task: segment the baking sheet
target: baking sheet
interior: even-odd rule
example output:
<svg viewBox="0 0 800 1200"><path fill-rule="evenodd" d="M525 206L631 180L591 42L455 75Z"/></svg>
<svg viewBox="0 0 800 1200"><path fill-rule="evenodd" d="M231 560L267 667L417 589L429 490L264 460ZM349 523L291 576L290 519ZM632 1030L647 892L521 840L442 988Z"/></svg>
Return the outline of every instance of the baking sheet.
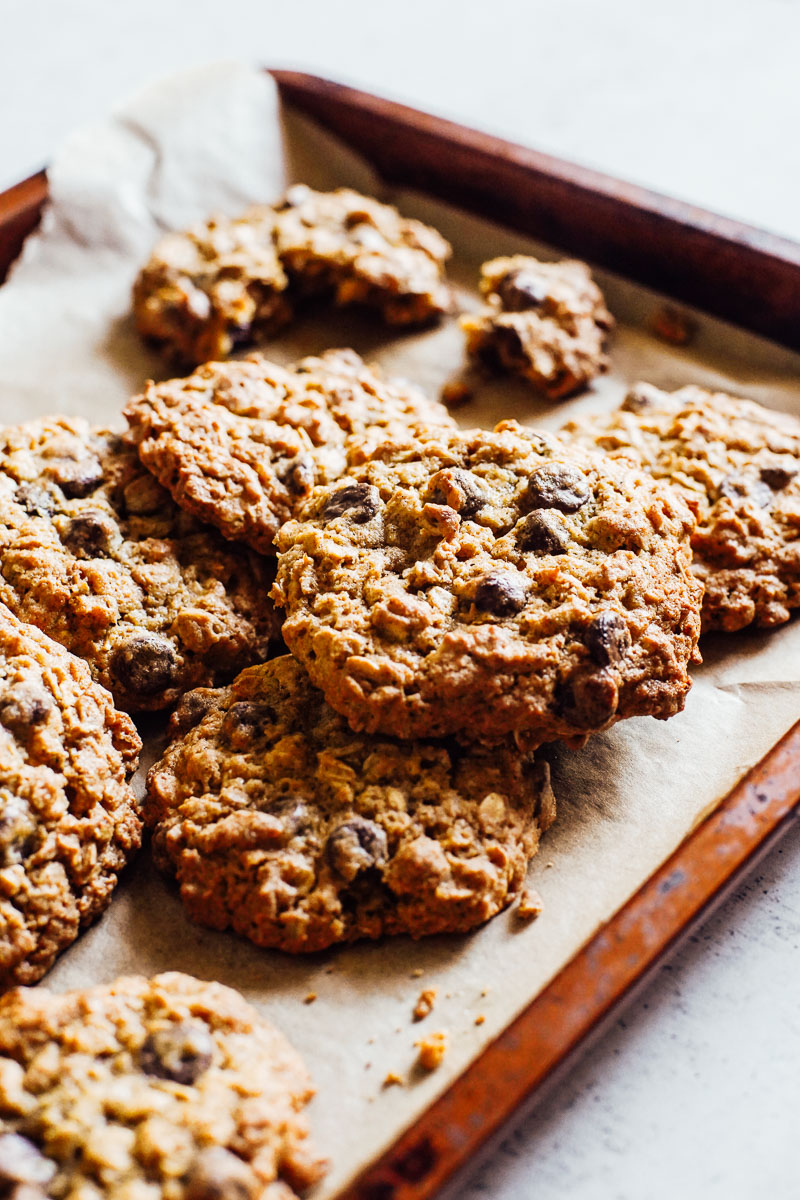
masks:
<svg viewBox="0 0 800 1200"><path fill-rule="evenodd" d="M189 924L173 889L153 871L146 850L129 869L107 914L60 961L45 982L59 990L112 979L120 973L179 969L236 986L285 1031L306 1058L319 1089L311 1113L318 1145L331 1158L331 1171L315 1195L330 1197L412 1122L655 869L695 825L800 716L800 622L775 633L708 638L685 713L664 724L648 718L626 721L577 752L552 750L559 816L531 867L530 884L544 896L544 915L527 927L506 912L475 934L414 943L405 937L295 960ZM290 179L325 187L346 183L399 202L404 211L434 222L456 248L453 271L464 307L474 305L478 264L488 256L527 249L552 257L550 250L416 195L385 191L360 160L296 114L281 114L273 82L255 68L225 63L163 81L124 106L111 119L72 136L50 168L51 206L0 294L0 415L5 422L54 411L76 413L116 426L127 395L164 369L139 343L128 315L129 286L160 230L181 226L215 209L233 213L251 201L271 200ZM671 388L690 381L719 386L800 413L799 356L699 315L697 338L683 350L658 343L646 330L661 301L650 292L597 272L620 326L613 342L613 371L582 398L551 408L533 398L522 383L487 383L458 415L465 425L490 424L506 415L554 429L581 410L616 406L628 384L641 377ZM352 313L303 322L265 348L279 360L347 344L434 392L463 370L463 341L454 320L427 332L396 335ZM413 1070L417 1037L446 1029L450 1046L441 1068L426 1076ZM422 987L439 989L433 1013L414 1024L410 1013ZM149 753L158 747L158 721L147 725ZM403 1086L382 1087L388 1071L402 1075Z"/></svg>

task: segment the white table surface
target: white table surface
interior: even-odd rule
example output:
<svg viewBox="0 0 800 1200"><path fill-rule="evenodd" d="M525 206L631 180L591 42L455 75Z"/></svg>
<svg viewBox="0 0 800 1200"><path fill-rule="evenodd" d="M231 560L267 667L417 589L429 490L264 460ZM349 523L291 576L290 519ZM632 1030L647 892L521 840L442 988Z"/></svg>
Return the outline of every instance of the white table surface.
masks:
<svg viewBox="0 0 800 1200"><path fill-rule="evenodd" d="M64 135L141 84L181 67L224 58L243 58L326 73L800 239L800 2L793 0L512 0L405 0L399 5L360 0L0 0L0 189L41 167ZM800 1092L800 1006L798 1002L800 923L800 829L795 827L752 877L671 961L609 1031L456 1191L461 1200L688 1200L763 1196L775 1200L800 1195L800 1176L794 1142Z"/></svg>

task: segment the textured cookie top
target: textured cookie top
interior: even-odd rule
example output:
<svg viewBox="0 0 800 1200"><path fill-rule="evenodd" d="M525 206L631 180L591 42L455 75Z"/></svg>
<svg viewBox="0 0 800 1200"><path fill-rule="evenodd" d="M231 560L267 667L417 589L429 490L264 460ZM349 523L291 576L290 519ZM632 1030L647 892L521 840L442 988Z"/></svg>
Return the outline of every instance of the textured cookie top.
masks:
<svg viewBox="0 0 800 1200"><path fill-rule="evenodd" d="M239 218L214 217L184 233L170 233L160 240L135 282L133 295L135 320L140 333L165 345L176 359L193 364L226 356L238 343L250 341L257 333L265 334L278 328L292 316L284 293L289 283L274 246L275 213L270 207L253 207Z"/></svg>
<svg viewBox="0 0 800 1200"><path fill-rule="evenodd" d="M115 709L110 694L92 681L88 666L31 626L24 625L0 604L0 988L36 981L51 965L59 951L76 939L81 927L107 907L120 870L140 841L141 824L137 802L128 781L136 766L141 743L130 719Z"/></svg>
<svg viewBox="0 0 800 1200"><path fill-rule="evenodd" d="M509 420L492 432L475 430L418 443L385 443L340 483L315 489L298 519L280 530L276 600L288 610L282 636L331 704L357 728L405 737L454 733L490 742L513 732L531 746L559 737L576 741L625 717L643 714L666 718L683 708L699 627L700 587L691 575L688 537L694 521L682 501L640 472L566 446L552 436L528 431Z"/></svg>
<svg viewBox="0 0 800 1200"><path fill-rule="evenodd" d="M296 661L288 656L244 671L228 689L198 691L185 697L172 722L176 739L149 774L146 821L155 828L154 849L159 864L175 871L190 915L216 928L231 927L259 944L299 952L319 950L335 942L406 932L414 936L472 928L504 907L519 888L541 832L554 818L554 806L546 765L507 747L489 752L429 741L404 742L356 734L327 704Z"/></svg>
<svg viewBox="0 0 800 1200"><path fill-rule="evenodd" d="M287 1041L232 989L169 972L149 980L130 976L112 984L57 996L44 989L18 989L0 1000L0 1185L9 1196L40 1200L47 1196L65 1200L267 1200L288 1200L321 1175L306 1146L307 1122L303 1110L313 1091L304 1066Z"/></svg>
<svg viewBox="0 0 800 1200"><path fill-rule="evenodd" d="M163 708L192 686L225 681L242 667L265 657L277 621L267 595L270 574L259 557L231 546L178 508L117 435L93 429L82 419L52 417L0 430L0 602L88 661L96 679L109 688L120 706L134 710Z"/></svg>
<svg viewBox="0 0 800 1200"><path fill-rule="evenodd" d="M314 191L303 184L289 188L276 216L276 240L279 257L300 291L309 294L332 291L338 305L357 303L378 307L388 322L398 324L415 323L449 310L451 294L444 278L444 265L451 254L451 247L437 231L419 221L402 217L396 209L345 187L326 193Z"/></svg>
<svg viewBox="0 0 800 1200"><path fill-rule="evenodd" d="M689 386L670 394L644 383L634 387L619 410L571 421L561 433L568 440L601 449L605 455L628 459L679 489L698 519L693 539L694 570L705 586L702 628L736 631L752 623L770 628L788 621L791 609L800 605L800 421L788 414L776 412L750 401Z"/></svg>
<svg viewBox="0 0 800 1200"><path fill-rule="evenodd" d="M609 366L603 343L614 322L586 264L576 260L543 262L529 256L519 255L494 259L482 265L480 287L488 303L479 313L464 316L460 321L467 335L467 352L522 375L553 400L561 399L580 389Z"/></svg>
<svg viewBox="0 0 800 1200"><path fill-rule="evenodd" d="M257 355L240 362L206 364L190 377L149 385L144 393L132 400L125 411L143 463L170 492L179 505L220 529L227 538L242 540L263 553L271 552L278 527L293 515L314 484L334 480L344 472L349 449L384 436L403 436L423 423L455 427L446 409L411 386L385 380L350 350L336 350L285 369Z"/></svg>

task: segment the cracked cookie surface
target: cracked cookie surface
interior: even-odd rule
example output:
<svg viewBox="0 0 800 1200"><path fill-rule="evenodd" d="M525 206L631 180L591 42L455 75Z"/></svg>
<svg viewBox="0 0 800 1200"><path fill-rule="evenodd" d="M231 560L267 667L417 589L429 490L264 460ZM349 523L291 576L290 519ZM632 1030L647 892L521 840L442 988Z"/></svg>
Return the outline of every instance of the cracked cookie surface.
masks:
<svg viewBox="0 0 800 1200"><path fill-rule="evenodd" d="M601 291L593 281L588 266L577 260L543 262L529 256L516 255L492 260L482 265L480 287L486 303L479 312L461 317L469 354L524 377L551 400L560 400L581 389L609 367L603 344L615 322L607 309Z"/></svg>
<svg viewBox="0 0 800 1200"><path fill-rule="evenodd" d="M679 490L698 520L692 539L694 572L704 585L703 629L733 632L752 624L768 628L787 622L792 609L800 606L800 421L789 414L774 411L748 400L688 385L671 394L643 383L630 391L620 410L582 418L567 425L561 434L568 440L598 448L606 455L628 459Z"/></svg>
<svg viewBox="0 0 800 1200"><path fill-rule="evenodd" d="M93 428L80 418L51 417L0 430L0 598L18 617L35 625L88 662L96 679L110 690L121 707L133 710L162 709L191 687L226 681L245 665L264 658L279 624L267 596L271 575L269 565L243 548L234 547L177 507L139 460L136 452L117 435Z"/></svg>
<svg viewBox="0 0 800 1200"><path fill-rule="evenodd" d="M530 747L559 737L575 743L625 717L644 715L666 718L681 710L690 683L687 669L696 654L701 588L690 572L689 536L694 522L682 500L641 472L506 421L493 432L472 430L414 443L384 443L337 484L315 489L299 516L281 529L275 599L287 609L283 638L330 703L356 728L406 737L452 734L489 742L513 733Z"/></svg>
<svg viewBox="0 0 800 1200"><path fill-rule="evenodd" d="M467 931L506 907L520 887L542 831L552 822L555 810L546 764L506 747L488 751L426 740L407 742L356 734L328 705L297 662L287 655L243 672L228 689L190 692L176 711L171 728L176 738L149 774L145 821L154 828L153 844L157 862L177 875L183 901L194 919L218 929L229 927L260 945L296 952L316 951L334 943L398 933L425 934Z"/></svg>
<svg viewBox="0 0 800 1200"><path fill-rule="evenodd" d="M92 681L88 666L32 626L24 625L0 604L0 988L36 981L49 969L59 952L75 940L81 930L108 906L120 871L140 844L141 822L138 803L129 784L142 745L130 718L115 709L110 694Z"/></svg>
<svg viewBox="0 0 800 1200"><path fill-rule="evenodd" d="M295 513L315 483L329 482L344 473L349 452L361 452L365 444L387 436L400 436L430 423L455 428L446 408L410 385L385 379L351 350L334 350L284 369L256 354L243 361L206 364L188 378L149 384L145 392L131 401L125 411L143 463L170 492L179 505L218 528L228 539L241 540L262 553L271 553L276 532Z"/></svg>
<svg viewBox="0 0 800 1200"><path fill-rule="evenodd" d="M173 972L151 978L124 977L111 984L59 995L44 989L18 989L0 1000L0 1186L4 1195L32 1200L247 1200L289 1200L321 1176L322 1166L310 1153L305 1106L314 1092L302 1061L285 1039L233 989Z"/></svg>

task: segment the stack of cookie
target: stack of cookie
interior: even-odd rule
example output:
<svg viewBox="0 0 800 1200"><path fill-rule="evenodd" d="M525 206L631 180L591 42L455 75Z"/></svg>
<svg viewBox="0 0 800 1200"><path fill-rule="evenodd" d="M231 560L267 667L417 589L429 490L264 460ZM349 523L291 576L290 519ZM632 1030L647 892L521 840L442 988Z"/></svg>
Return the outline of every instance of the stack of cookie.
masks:
<svg viewBox="0 0 800 1200"><path fill-rule="evenodd" d="M800 424L751 403L686 387L673 395L639 384L619 411L567 425L558 437L505 420L491 430L458 428L445 407L406 382L386 379L351 350L334 350L283 368L258 355L227 362L230 350L283 327L308 304L366 304L393 325L434 320L454 307L443 268L451 250L439 233L347 188L327 195L299 185L278 204L167 237L141 272L133 294L138 327L194 373L148 386L128 404L125 436L62 417L31 421L0 433L0 986L34 983L106 904L147 823L157 863L174 874L192 919L295 954L361 938L471 930L511 903L556 808L540 746L558 739L574 747L629 716L671 717L683 708L703 629L779 625L800 602ZM0 1189L64 1197L120 1191L137 1198L288 1195L320 1173L303 1148L308 1080L292 1052L233 992L166 975L62 997L15 992L0 1004ZM613 321L585 265L513 255L484 265L482 310L462 317L468 355L523 377L554 402L585 386L608 365L605 341ZM151 771L143 804L130 786L141 743L128 713L170 712L168 749Z"/></svg>

